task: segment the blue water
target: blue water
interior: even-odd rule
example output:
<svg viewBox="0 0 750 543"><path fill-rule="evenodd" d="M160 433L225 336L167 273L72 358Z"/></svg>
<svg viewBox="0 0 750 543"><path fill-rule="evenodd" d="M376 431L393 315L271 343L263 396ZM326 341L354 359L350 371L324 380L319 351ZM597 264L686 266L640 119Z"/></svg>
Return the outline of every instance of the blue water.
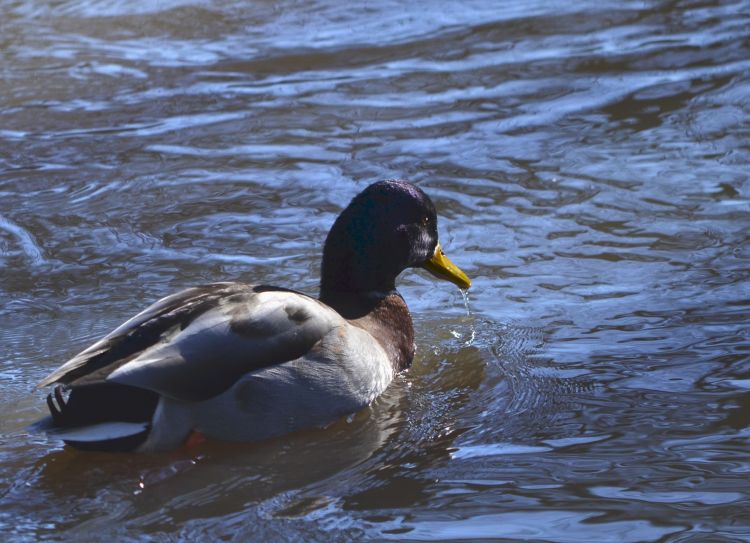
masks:
<svg viewBox="0 0 750 543"><path fill-rule="evenodd" d="M81 540L154 541L464 541L637 542L750 541L750 316L750 2L368 2L154 2L106 0L0 2L0 444L0 528L6 541ZM33 386L56 366L161 296L191 285L222 280L274 283L316 293L322 240L339 210L369 182L390 177L410 178L431 195L438 209L442 246L475 281L468 297L420 272L405 272L398 284L414 315L418 347L416 362L369 409L326 427L255 445L207 444L165 455L118 455L78 452L24 428L45 413L44 393Z"/></svg>

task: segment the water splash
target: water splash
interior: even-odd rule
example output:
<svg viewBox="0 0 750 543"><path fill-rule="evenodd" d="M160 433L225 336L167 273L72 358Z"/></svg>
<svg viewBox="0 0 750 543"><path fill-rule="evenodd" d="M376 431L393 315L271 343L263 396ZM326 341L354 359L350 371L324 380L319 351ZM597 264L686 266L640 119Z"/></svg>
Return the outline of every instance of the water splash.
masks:
<svg viewBox="0 0 750 543"><path fill-rule="evenodd" d="M456 330L451 330L451 335L458 340L462 340L465 336L469 337L461 344L465 347L471 346L474 344L476 337L475 319L472 314L469 303L468 289L459 289L462 295L466 311L466 315L461 321L467 323L470 331L466 334Z"/></svg>

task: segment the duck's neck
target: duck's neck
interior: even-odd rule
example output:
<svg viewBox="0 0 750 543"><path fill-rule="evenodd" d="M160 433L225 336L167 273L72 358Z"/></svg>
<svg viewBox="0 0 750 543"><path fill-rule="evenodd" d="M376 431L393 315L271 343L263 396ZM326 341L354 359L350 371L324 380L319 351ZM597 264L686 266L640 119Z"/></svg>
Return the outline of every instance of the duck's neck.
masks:
<svg viewBox="0 0 750 543"><path fill-rule="evenodd" d="M415 352L413 323L407 305L399 293L394 289L387 292L372 291L368 292L346 292L321 290L320 300L334 309L352 324L365 330L376 338L388 355L394 370L400 371L410 366Z"/></svg>

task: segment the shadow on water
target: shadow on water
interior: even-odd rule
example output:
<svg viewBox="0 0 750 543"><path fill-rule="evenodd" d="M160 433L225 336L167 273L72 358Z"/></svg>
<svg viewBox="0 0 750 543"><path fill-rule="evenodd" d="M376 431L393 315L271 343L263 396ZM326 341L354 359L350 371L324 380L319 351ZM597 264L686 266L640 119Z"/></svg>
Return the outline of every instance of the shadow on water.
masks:
<svg viewBox="0 0 750 543"><path fill-rule="evenodd" d="M18 512L42 501L49 504L38 529L40 534L62 532L73 536L114 531L159 533L192 519L202 519L241 512L281 493L306 486L343 472L364 462L391 440L399 414L397 387L372 408L322 429L313 429L259 444L207 443L170 453L145 455L81 452L67 447L45 454L17 476L24 481L7 490L2 498L5 505Z"/></svg>

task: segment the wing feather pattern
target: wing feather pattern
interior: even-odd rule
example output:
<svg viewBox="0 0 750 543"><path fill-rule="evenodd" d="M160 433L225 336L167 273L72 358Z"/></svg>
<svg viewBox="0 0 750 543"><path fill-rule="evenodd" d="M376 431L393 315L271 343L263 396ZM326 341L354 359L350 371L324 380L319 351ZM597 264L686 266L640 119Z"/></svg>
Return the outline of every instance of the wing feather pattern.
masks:
<svg viewBox="0 0 750 543"><path fill-rule="evenodd" d="M150 390L174 399L189 401L202 401L223 392L247 372L285 362L302 356L334 327L341 324L341 317L328 307L305 295L291 291L236 283L215 283L185 290L158 301L73 358L43 380L39 387L58 382L74 387L105 382L112 382Z"/></svg>

